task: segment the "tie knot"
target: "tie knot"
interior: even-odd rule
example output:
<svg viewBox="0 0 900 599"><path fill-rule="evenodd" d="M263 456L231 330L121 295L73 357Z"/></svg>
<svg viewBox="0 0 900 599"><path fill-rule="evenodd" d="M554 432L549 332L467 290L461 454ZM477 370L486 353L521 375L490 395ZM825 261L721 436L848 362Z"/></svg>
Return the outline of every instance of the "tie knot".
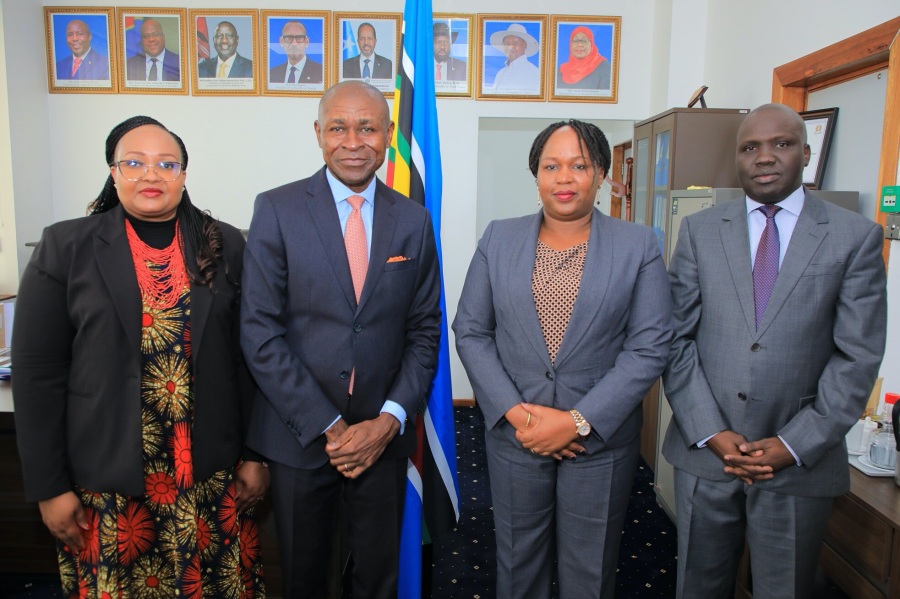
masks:
<svg viewBox="0 0 900 599"><path fill-rule="evenodd" d="M156 58L151 58L151 62L155 64L156 63L158 62L158 59Z"/></svg>
<svg viewBox="0 0 900 599"><path fill-rule="evenodd" d="M354 210L359 210L364 202L364 197L356 195L352 195L347 198L347 202L351 205Z"/></svg>
<svg viewBox="0 0 900 599"><path fill-rule="evenodd" d="M773 204L766 204L759 208L759 209L766 217L768 219L774 218L777 212L782 209L778 206Z"/></svg>

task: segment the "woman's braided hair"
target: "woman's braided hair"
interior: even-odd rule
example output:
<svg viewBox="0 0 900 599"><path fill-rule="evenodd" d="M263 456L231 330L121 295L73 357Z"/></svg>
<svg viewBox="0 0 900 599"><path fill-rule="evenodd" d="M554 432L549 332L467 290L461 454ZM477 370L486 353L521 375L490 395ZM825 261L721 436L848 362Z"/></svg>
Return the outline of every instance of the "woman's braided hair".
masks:
<svg viewBox="0 0 900 599"><path fill-rule="evenodd" d="M587 150L590 163L596 168L602 168L604 176L608 176L611 163L611 153L609 143L603 132L594 124L574 119L566 121L561 121L550 125L538 134L534 141L529 154L529 168L533 176L537 176L540 158L547 141L552 134L559 129L566 126L571 127L576 133L580 141Z"/></svg>
<svg viewBox="0 0 900 599"><path fill-rule="evenodd" d="M192 280L196 283L212 288L216 272L217 260L222 259L222 233L218 222L207 212L201 211L191 203L188 192L184 188L176 213L178 221L195 253L195 261L191 261L185 255L185 263ZM188 154L182 139L155 119L145 116L135 116L124 121L112 129L106 141L106 161L109 166L114 166L116 147L123 136L130 131L142 126L151 125L161 128L169 133L179 146L182 158L182 169L186 171L188 163ZM88 205L88 214L94 215L109 211L120 203L113 178L110 173L102 190L96 199ZM226 264L226 278L228 273Z"/></svg>

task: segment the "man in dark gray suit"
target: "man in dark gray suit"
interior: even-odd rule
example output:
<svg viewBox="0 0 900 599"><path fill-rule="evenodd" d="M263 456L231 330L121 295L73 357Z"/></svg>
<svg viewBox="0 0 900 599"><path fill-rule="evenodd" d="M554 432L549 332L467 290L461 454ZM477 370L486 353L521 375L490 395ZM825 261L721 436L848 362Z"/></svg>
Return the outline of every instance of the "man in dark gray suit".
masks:
<svg viewBox="0 0 900 599"><path fill-rule="evenodd" d="M752 111L738 130L736 168L747 199L716 206L684 219L670 267L675 319L675 337L663 384L675 416L665 439L664 456L674 465L678 536L678 597L733 597L737 567L746 540L750 549L754 596L773 598L810 596L821 541L834 498L850 490L845 434L863 412L879 368L886 340L886 276L882 257L883 229L870 220L825 202L802 188L802 170L810 158L804 123L798 114L784 105L769 104Z"/></svg>
<svg viewBox="0 0 900 599"><path fill-rule="evenodd" d="M440 335L440 282L433 226L427 210L381 183L375 176L389 146L393 129L384 95L369 84L351 80L329 88L321 99L315 130L327 166L310 177L261 193L256 200L245 256L241 327L242 345L249 368L260 385L246 443L270 460L272 491L285 579L285 597L324 597L336 505L345 505L347 537L353 559L353 597L394 597L397 592L400 530L408 459L417 445L412 421L427 394L435 366ZM366 230L356 252L348 249L361 230ZM367 269L357 262L367 256Z"/></svg>
<svg viewBox="0 0 900 599"><path fill-rule="evenodd" d="M253 61L238 54L239 38L237 31L233 24L227 21L222 21L217 25L213 40L217 55L200 63L198 69L198 78L253 78Z"/></svg>
<svg viewBox="0 0 900 599"><path fill-rule="evenodd" d="M150 18L145 18L140 29L141 38L140 47L141 52L127 59L126 66L126 78L130 81L180 81L180 59L179 55L166 49L166 39L162 26L157 20Z"/></svg>
<svg viewBox="0 0 900 599"><path fill-rule="evenodd" d="M322 64L309 58L306 52L309 45L309 40L305 26L301 22L292 20L284 24L279 42L287 57L287 61L270 69L269 78L269 83L300 84L323 84L323 69Z"/></svg>
<svg viewBox="0 0 900 599"><path fill-rule="evenodd" d="M450 56L452 45L456 40L459 34L458 32L451 32L447 23L441 21L433 23L433 42L435 77L435 81L466 81L466 62Z"/></svg>
<svg viewBox="0 0 900 599"><path fill-rule="evenodd" d="M343 79L393 79L392 60L374 53L377 42L375 27L369 23L361 23L358 28L356 41L359 48L360 54L343 61L342 75Z"/></svg>

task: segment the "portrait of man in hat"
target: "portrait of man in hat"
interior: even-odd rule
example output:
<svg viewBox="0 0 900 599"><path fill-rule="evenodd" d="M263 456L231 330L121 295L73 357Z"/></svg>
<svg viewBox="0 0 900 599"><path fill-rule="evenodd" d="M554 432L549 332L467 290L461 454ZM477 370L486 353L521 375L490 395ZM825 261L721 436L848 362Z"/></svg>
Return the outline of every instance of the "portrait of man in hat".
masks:
<svg viewBox="0 0 900 599"><path fill-rule="evenodd" d="M540 42L520 23L503 24L505 28L491 32L489 40L490 45L501 52L505 58L504 64L496 74L493 80L493 85L487 88L492 91L499 93L528 94L541 94L540 59Z"/></svg>
<svg viewBox="0 0 900 599"><path fill-rule="evenodd" d="M451 56L452 46L456 42L459 35L459 31L452 31L448 23L441 21L434 21L433 27L434 71L435 81L466 81L466 62L460 59Z"/></svg>

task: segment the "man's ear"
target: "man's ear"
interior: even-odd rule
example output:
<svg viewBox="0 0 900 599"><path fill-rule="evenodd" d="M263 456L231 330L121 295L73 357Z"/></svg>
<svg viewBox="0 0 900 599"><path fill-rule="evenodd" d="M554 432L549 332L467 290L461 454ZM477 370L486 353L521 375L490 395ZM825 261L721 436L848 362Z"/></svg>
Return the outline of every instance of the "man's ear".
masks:
<svg viewBox="0 0 900 599"><path fill-rule="evenodd" d="M809 144L805 144L804 147L804 167L808 166L811 156L811 152Z"/></svg>

